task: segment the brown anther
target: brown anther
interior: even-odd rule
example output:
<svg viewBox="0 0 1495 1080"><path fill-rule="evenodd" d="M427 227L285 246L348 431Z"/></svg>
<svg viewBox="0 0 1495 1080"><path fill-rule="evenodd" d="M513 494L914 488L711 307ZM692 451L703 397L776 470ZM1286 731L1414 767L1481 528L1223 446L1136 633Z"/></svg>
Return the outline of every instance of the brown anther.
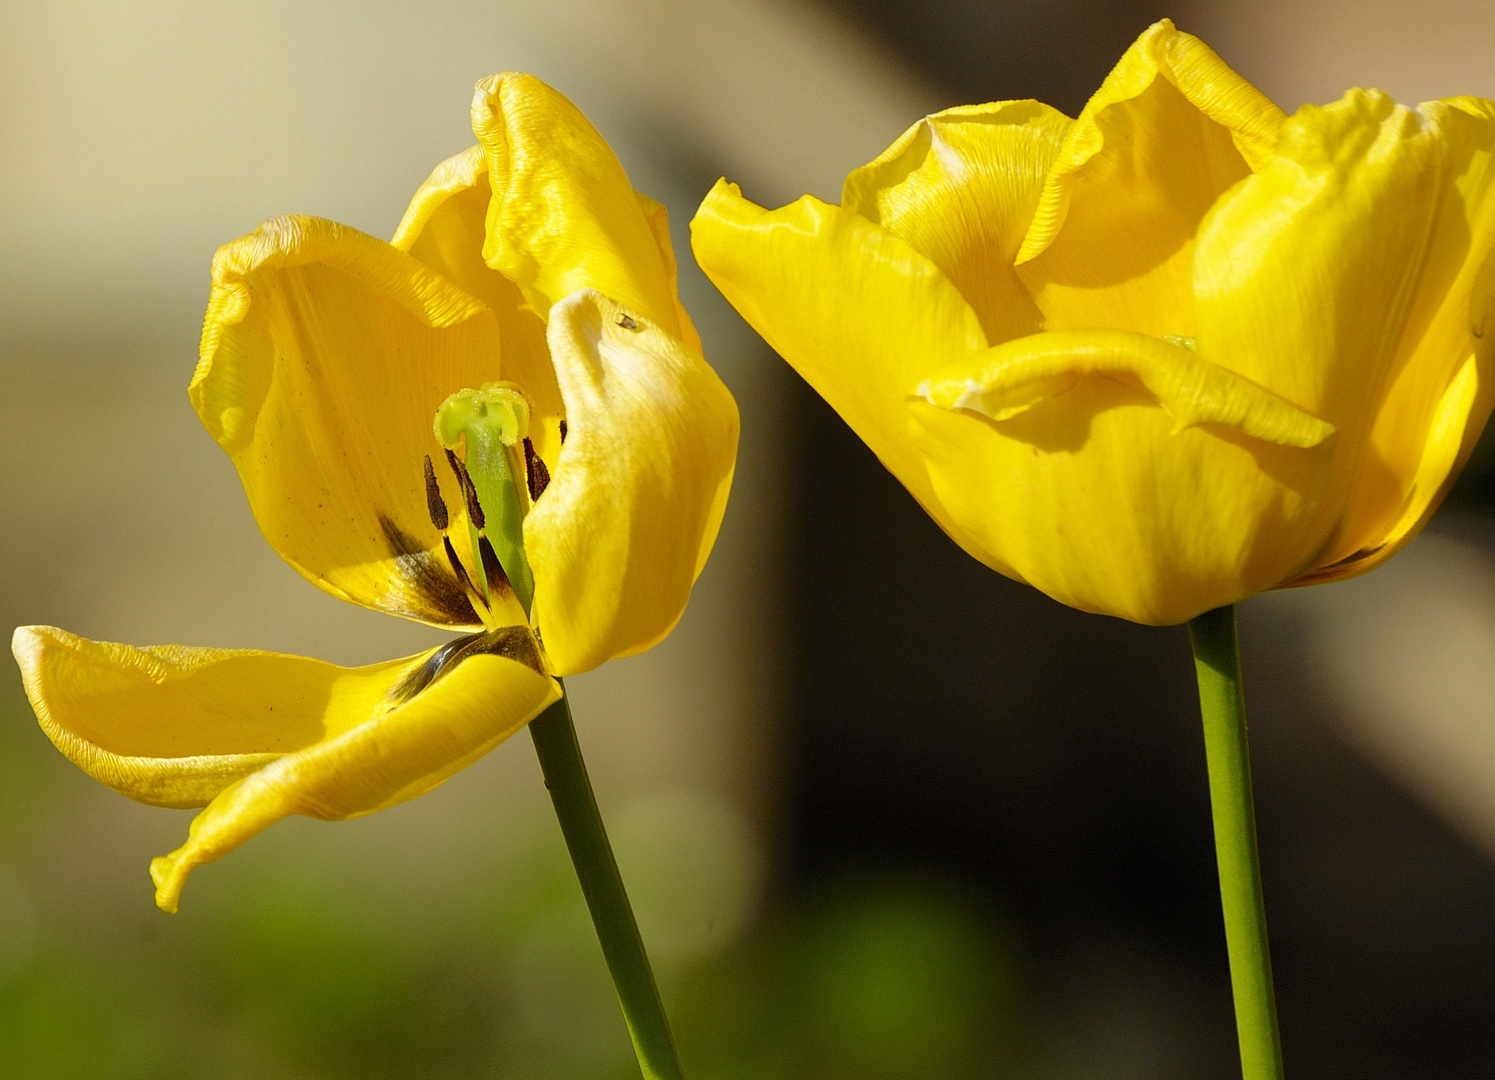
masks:
<svg viewBox="0 0 1495 1080"><path fill-rule="evenodd" d="M444 533L449 525L449 514L437 483L431 458L427 455L424 459L424 476L428 510L432 523L437 530Z"/></svg>
<svg viewBox="0 0 1495 1080"><path fill-rule="evenodd" d="M464 463L448 448L446 455L450 466L457 478L465 500L470 520L475 528L482 530L485 526L485 518L473 483Z"/></svg>
<svg viewBox="0 0 1495 1080"><path fill-rule="evenodd" d="M544 460L535 452L531 438L526 437L523 441L526 462L527 484L530 496L532 502L538 500L550 482L550 474Z"/></svg>
<svg viewBox="0 0 1495 1080"><path fill-rule="evenodd" d="M632 331L638 329L638 323L633 317L625 313L621 315L617 321L617 325L622 328Z"/></svg>
<svg viewBox="0 0 1495 1080"><path fill-rule="evenodd" d="M567 434L568 428L565 420L561 419L558 424L559 428L559 435L561 443L564 444Z"/></svg>

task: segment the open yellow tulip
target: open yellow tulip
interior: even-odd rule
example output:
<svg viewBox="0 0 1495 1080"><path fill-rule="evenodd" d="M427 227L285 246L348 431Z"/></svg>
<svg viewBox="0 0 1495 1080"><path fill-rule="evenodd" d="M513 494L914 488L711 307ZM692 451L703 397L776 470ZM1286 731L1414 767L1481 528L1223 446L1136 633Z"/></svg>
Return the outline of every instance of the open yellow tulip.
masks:
<svg viewBox="0 0 1495 1080"><path fill-rule="evenodd" d="M1380 565L1426 523L1473 446L1495 400L1495 104L1465 97L1405 108L1375 91L1352 90L1340 101L1288 117L1196 39L1160 21L1133 45L1075 121L1033 100L956 108L922 119L880 157L847 177L840 207L809 198L768 212L720 181L693 220L693 249L707 274L750 323L818 390L954 540L982 562L1071 606L1150 624L1175 624L1269 588L1343 579Z"/></svg>
<svg viewBox="0 0 1495 1080"><path fill-rule="evenodd" d="M12 641L28 695L49 738L89 774L136 800L171 807L204 806L184 847L152 864L159 905L174 911L185 876L292 812L333 820L368 813L425 792L515 732L561 696L557 677L649 648L673 629L715 538L732 478L739 419L731 396L700 355L700 342L676 295L675 266L663 208L634 191L605 141L569 101L533 78L508 73L478 84L472 111L478 145L440 165L417 193L391 244L323 219L278 218L219 251L191 399L207 429L233 459L264 537L298 571L331 594L361 605L469 634L418 656L355 669L265 652L98 644L49 627L20 627Z"/></svg>

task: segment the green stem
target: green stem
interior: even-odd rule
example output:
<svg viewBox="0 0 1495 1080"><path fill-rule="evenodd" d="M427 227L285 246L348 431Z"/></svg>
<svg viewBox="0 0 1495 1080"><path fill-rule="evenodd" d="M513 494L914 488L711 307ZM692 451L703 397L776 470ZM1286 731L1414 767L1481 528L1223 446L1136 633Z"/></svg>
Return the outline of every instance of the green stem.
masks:
<svg viewBox="0 0 1495 1080"><path fill-rule="evenodd" d="M683 1080L683 1073L665 1012L625 888L596 802L579 745L567 697L563 697L530 722L529 727L546 784L611 974L644 1080Z"/></svg>
<svg viewBox="0 0 1495 1080"><path fill-rule="evenodd" d="M1243 1076L1244 1080L1282 1080L1283 1070L1259 865L1245 712L1234 606L1226 606L1202 614L1188 623L1200 693L1218 868Z"/></svg>

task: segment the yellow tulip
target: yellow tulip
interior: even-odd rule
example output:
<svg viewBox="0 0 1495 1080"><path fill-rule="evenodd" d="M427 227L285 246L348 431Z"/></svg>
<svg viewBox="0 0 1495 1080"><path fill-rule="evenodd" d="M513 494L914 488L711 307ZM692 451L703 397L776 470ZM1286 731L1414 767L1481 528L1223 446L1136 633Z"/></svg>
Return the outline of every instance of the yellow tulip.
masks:
<svg viewBox="0 0 1495 1080"><path fill-rule="evenodd" d="M1163 20L1141 35L1075 121L1033 100L954 108L919 121L876 160L847 177L840 207L808 198L768 212L720 181L691 225L697 260L728 299L837 411L954 540L987 565L1074 607L1150 624L1174 624L1268 588L1330 581L1372 570L1407 542L1431 516L1485 424L1495 390L1495 104L1465 97L1404 108L1377 91L1352 90L1340 101L1287 116L1200 42Z"/></svg>
<svg viewBox="0 0 1495 1080"><path fill-rule="evenodd" d="M117 645L86 640L48 626L18 628L12 646L45 733L77 765L112 788L147 804L202 807L184 847L152 864L159 906L174 911L187 874L293 812L333 820L369 813L429 790L515 732L561 696L556 679L653 646L673 628L716 537L732 475L739 421L732 397L700 356L700 341L679 302L664 208L634 191L605 141L568 100L529 76L504 74L478 84L472 114L478 145L440 165L416 194L391 244L323 219L277 218L218 252L191 399L205 427L233 459L264 537L301 574L336 597L468 635L416 656L355 669L259 651ZM503 431L468 424L501 415Z"/></svg>

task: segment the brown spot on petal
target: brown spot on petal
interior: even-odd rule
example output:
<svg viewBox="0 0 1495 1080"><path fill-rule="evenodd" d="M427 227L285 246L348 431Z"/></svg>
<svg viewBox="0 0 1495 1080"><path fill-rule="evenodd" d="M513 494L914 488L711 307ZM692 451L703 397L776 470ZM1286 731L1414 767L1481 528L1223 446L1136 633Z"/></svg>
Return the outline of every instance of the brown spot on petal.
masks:
<svg viewBox="0 0 1495 1080"><path fill-rule="evenodd" d="M413 594L425 602L425 607L413 608L405 604L385 603L386 609L405 616L457 626L477 624L481 622L470 602L466 589L460 581L447 573L437 560L416 538L403 530L387 516L380 514L379 521L387 545L395 563L395 569L409 594Z"/></svg>
<svg viewBox="0 0 1495 1080"><path fill-rule="evenodd" d="M537 643L527 627L510 626L457 638L440 647L392 688L387 696L391 704L402 704L410 700L440 677L453 669L466 658L476 655L496 655L518 662L544 674L544 666Z"/></svg>

